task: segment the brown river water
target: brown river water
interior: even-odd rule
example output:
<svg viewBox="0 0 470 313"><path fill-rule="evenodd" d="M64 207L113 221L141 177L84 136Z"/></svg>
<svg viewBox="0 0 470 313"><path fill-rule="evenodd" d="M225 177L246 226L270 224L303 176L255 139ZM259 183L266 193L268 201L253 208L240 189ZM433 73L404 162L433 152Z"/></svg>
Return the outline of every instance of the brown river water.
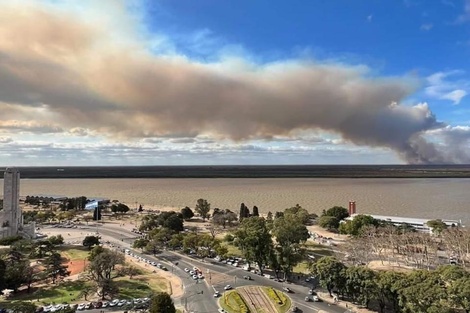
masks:
<svg viewBox="0 0 470 313"><path fill-rule="evenodd" d="M21 196L34 195L81 196L116 199L135 207L138 202L145 207L161 208L168 207L181 208L185 206L194 207L197 198L205 198L211 203L211 207L226 208L237 212L242 202L251 207L255 204L262 213L278 211L298 204L312 212L318 213L335 205L347 207L349 200L356 200L358 213L364 213L423 218L461 219L466 225L470 227L470 179L404 179L398 178L354 179L314 178L241 179L237 178L205 178L199 179L189 178L163 179L21 179ZM0 180L0 187L4 182Z"/></svg>

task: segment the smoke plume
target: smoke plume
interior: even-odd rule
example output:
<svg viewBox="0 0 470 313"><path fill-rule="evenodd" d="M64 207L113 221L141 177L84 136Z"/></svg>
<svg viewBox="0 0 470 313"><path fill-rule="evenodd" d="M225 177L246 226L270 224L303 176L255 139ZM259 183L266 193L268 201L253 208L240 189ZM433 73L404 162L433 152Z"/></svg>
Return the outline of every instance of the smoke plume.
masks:
<svg viewBox="0 0 470 313"><path fill-rule="evenodd" d="M449 148L456 144L468 143L468 136L454 136L456 132L446 131L445 125L437 120L426 104L402 105L403 101L417 89L417 81L407 77L385 78L373 76L366 67L308 61L291 60L259 65L240 58L224 58L212 63L201 63L176 54L150 52L147 41L136 34L137 25L109 29L120 23L102 24L86 21L83 16L62 10L45 9L30 2L26 4L5 5L0 12L0 111L4 113L2 118L19 121L32 118L26 111L34 112L41 121L54 125L54 129L68 130L78 128L119 138L136 138L181 135L192 137L201 134L240 141L278 136L292 136L298 130L323 130L338 134L346 141L358 145L391 148L408 163L438 163L469 162L470 158L464 149ZM430 134L439 134L439 140L431 139ZM122 14L124 8L113 5Z"/></svg>

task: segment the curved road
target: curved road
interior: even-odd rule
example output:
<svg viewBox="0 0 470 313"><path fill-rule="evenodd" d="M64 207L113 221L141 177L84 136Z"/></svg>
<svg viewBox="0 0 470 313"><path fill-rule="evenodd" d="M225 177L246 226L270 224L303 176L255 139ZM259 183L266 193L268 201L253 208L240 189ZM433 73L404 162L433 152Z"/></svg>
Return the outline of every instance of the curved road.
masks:
<svg viewBox="0 0 470 313"><path fill-rule="evenodd" d="M299 312L310 313L315 313L321 310L332 313L344 313L346 309L322 302L305 302L305 297L308 293L309 287L290 283L288 284L279 282L257 275L250 273L253 280L246 280L242 278L248 273L240 268L214 261L203 262L203 261L170 251L164 251L155 256L143 254L131 248L132 243L137 236L128 230L112 224L105 224L99 227L91 226L84 226L80 229L71 229L63 230L72 233L88 231L97 232L101 235L103 239L109 240L113 245L118 246L122 249L130 249L133 253L141 256L147 259L157 261L161 263L166 263L168 269L181 278L184 286L184 294L181 298L174 299L176 305L180 305L185 308L186 312L203 313L217 313L219 308L217 303L219 299L214 298L214 290L222 292L224 291L223 287L228 284L235 288L247 285L256 285L269 286L282 290L282 287L287 286L294 292L288 294L292 300L293 304L299 308ZM210 272L209 279L195 281L184 270L185 267L191 269L194 267L198 267ZM212 273L221 273L228 275L229 279L220 283L212 285L211 280ZM97 313L101 310L89 310L84 312ZM179 265L174 265L176 261ZM203 275L208 276L207 272Z"/></svg>

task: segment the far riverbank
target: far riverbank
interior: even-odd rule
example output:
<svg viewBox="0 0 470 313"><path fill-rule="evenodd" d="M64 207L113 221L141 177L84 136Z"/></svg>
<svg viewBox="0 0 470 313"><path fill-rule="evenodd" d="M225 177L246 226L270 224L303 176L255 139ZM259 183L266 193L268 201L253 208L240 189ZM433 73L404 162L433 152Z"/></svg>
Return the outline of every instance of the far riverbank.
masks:
<svg viewBox="0 0 470 313"><path fill-rule="evenodd" d="M22 178L32 178L36 179L43 178L470 178L470 165L255 165L251 166L243 165L231 165L229 166L110 166L88 167L18 167ZM4 168L0 168L0 177L3 177Z"/></svg>

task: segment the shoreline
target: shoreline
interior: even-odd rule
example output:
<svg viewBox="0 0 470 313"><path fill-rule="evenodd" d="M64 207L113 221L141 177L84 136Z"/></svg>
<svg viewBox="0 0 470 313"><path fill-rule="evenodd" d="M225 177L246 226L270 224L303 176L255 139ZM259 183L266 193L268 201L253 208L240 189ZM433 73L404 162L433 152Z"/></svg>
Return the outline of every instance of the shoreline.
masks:
<svg viewBox="0 0 470 313"><path fill-rule="evenodd" d="M255 166L241 165L239 166L103 166L81 167L17 167L21 173L21 177L29 179L62 178L82 178L86 179L105 178L226 178L267 178L271 179L282 178L349 178L353 179L372 178L470 178L470 165L276 165L259 165ZM0 168L0 176L2 176L5 168Z"/></svg>

